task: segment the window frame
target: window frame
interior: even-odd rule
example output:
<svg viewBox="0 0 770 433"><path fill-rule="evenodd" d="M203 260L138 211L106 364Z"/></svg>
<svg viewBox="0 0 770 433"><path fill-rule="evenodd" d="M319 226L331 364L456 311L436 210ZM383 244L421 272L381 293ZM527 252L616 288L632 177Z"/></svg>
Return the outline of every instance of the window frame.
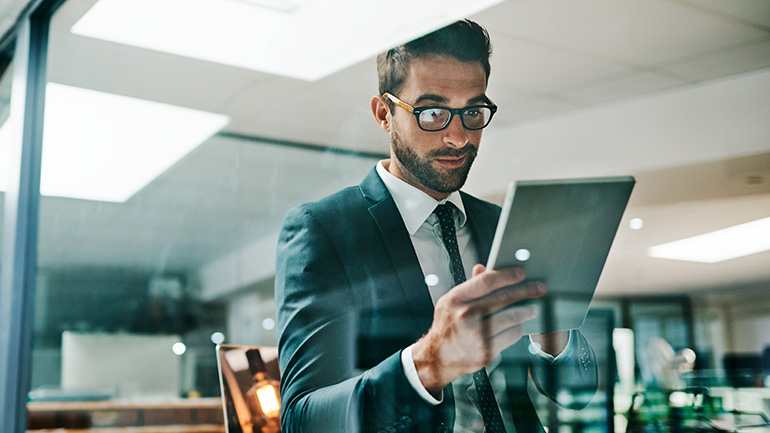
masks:
<svg viewBox="0 0 770 433"><path fill-rule="evenodd" d="M0 409L0 432L26 433L27 425L26 406L31 377L31 355L37 255L38 222L40 198L39 191L41 167L42 143L48 39L51 16L65 0L36 0L29 3L16 22L0 41L0 52L13 61L12 94L10 105L10 115L17 123L12 135L11 154L18 156L11 167L10 183L4 196L4 210L2 247L2 261L0 265ZM7 66L11 63L3 61L1 73L8 73Z"/></svg>

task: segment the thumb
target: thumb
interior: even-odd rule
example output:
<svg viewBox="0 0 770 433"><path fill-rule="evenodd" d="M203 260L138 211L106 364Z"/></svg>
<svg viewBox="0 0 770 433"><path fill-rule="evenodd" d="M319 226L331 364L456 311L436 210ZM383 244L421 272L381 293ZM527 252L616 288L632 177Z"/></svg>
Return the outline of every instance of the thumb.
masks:
<svg viewBox="0 0 770 433"><path fill-rule="evenodd" d="M485 270L485 266L480 264L476 264L472 269L472 276L474 277L484 272Z"/></svg>

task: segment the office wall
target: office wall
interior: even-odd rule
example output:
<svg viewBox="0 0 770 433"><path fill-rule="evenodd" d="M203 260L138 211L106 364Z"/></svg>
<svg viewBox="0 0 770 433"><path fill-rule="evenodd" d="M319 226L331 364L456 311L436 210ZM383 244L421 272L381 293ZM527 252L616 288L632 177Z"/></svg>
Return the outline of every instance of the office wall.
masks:
<svg viewBox="0 0 770 433"><path fill-rule="evenodd" d="M770 345L770 281L751 284L720 287L701 292L693 292L693 307L695 322L695 334L696 346L707 347L715 358L714 368L720 367L722 355L729 353L760 353L766 345Z"/></svg>
<svg viewBox="0 0 770 433"><path fill-rule="evenodd" d="M761 352L764 347L770 344L770 298L766 295L758 295L737 300L729 305L729 313L732 320L730 338L730 350L734 352ZM770 295L770 284L766 290Z"/></svg>
<svg viewBox="0 0 770 433"><path fill-rule="evenodd" d="M277 335L275 325L275 306L273 295L274 278L269 278L245 289L230 297L228 301L227 320L227 329L228 343L233 344L260 345L277 346Z"/></svg>

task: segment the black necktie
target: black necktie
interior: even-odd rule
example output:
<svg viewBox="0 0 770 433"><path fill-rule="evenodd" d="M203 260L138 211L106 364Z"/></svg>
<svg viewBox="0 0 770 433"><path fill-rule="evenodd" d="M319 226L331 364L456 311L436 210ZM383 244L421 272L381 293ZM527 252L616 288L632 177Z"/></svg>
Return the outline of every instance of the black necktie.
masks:
<svg viewBox="0 0 770 433"><path fill-rule="evenodd" d="M458 285L466 280L465 273L457 242L454 218L454 205L448 202L437 207L434 212L438 217L442 233L443 241L450 258L450 268L455 284ZM481 413L487 433L502 433L506 432L495 396L490 383L486 370L484 368L472 374L479 399Z"/></svg>

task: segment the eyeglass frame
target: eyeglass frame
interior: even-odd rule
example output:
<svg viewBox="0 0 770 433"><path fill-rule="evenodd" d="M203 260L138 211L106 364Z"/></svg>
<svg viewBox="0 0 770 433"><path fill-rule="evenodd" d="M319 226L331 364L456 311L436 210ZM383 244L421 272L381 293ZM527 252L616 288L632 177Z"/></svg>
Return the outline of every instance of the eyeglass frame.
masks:
<svg viewBox="0 0 770 433"><path fill-rule="evenodd" d="M493 117L496 112L498 107L493 104L483 104L467 106L462 108L455 109L442 106L413 107L392 94L386 92L381 96L386 97L396 105L408 112L414 115L419 128L428 132L436 132L446 129L450 124L455 115L459 116L461 123L466 130L479 130L483 129L490 124ZM420 121L420 113L432 109L442 109L447 111L451 114L444 126L438 129L424 129ZM462 113L472 108L485 108L489 109L491 113L487 122L481 128L469 128L465 123Z"/></svg>

